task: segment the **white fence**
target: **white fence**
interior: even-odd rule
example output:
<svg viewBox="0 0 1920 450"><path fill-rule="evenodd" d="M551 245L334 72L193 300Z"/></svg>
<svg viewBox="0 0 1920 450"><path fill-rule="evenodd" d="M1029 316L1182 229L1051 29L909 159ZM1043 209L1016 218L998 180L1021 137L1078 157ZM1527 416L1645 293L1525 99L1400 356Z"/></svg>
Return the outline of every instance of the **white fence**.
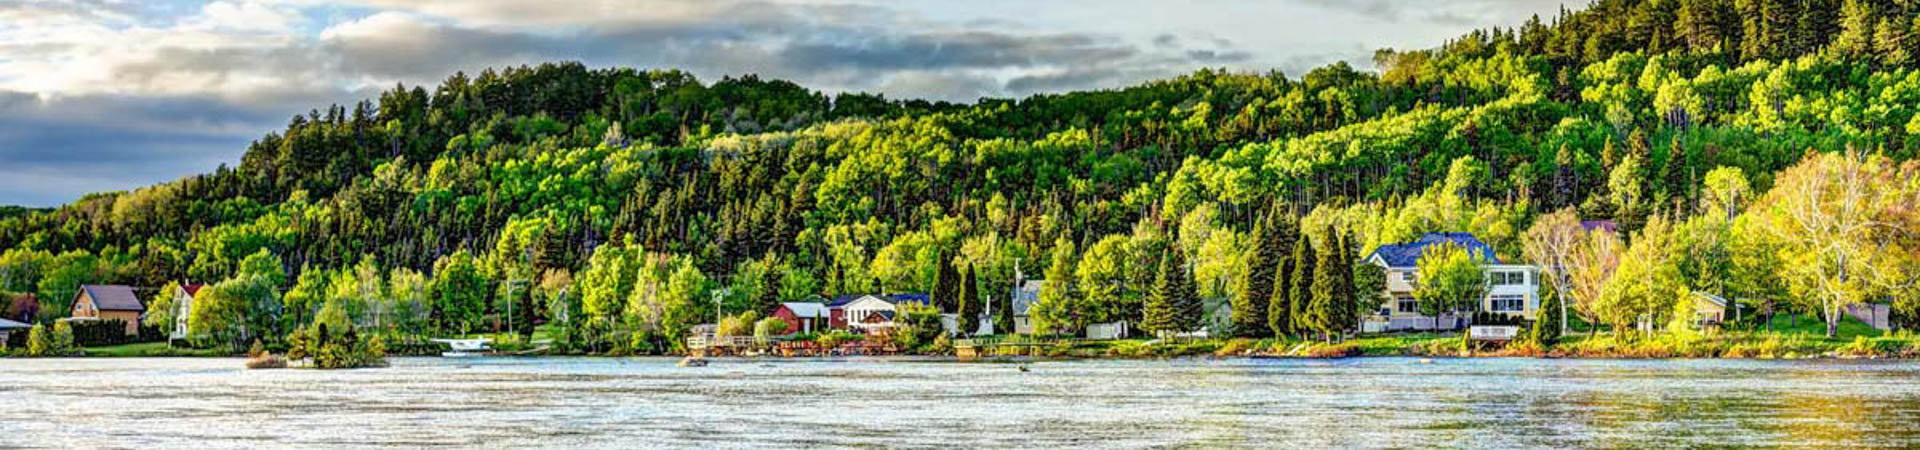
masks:
<svg viewBox="0 0 1920 450"><path fill-rule="evenodd" d="M1116 322L1102 323L1091 324L1087 326L1086 335L1087 339L1103 340L1118 339L1128 336L1130 329L1129 324L1125 321L1120 321Z"/></svg>

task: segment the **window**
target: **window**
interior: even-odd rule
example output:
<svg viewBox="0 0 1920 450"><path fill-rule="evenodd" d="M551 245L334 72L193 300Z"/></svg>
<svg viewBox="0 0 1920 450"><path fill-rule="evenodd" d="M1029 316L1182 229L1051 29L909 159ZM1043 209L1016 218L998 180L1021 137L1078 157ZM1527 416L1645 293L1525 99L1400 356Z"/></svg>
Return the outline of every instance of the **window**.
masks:
<svg viewBox="0 0 1920 450"><path fill-rule="evenodd" d="M1495 295L1490 297L1490 311L1495 312L1523 312L1525 308L1525 296L1519 295Z"/></svg>
<svg viewBox="0 0 1920 450"><path fill-rule="evenodd" d="M1399 312L1406 313L1414 313L1418 311L1418 302L1414 297L1406 296L1396 297L1397 308Z"/></svg>
<svg viewBox="0 0 1920 450"><path fill-rule="evenodd" d="M1490 284L1495 286L1510 285L1521 285L1525 284L1525 272L1519 271L1495 271L1489 273Z"/></svg>
<svg viewBox="0 0 1920 450"><path fill-rule="evenodd" d="M1403 282L1410 284L1413 284L1417 282L1417 273L1410 271L1401 271L1400 274Z"/></svg>

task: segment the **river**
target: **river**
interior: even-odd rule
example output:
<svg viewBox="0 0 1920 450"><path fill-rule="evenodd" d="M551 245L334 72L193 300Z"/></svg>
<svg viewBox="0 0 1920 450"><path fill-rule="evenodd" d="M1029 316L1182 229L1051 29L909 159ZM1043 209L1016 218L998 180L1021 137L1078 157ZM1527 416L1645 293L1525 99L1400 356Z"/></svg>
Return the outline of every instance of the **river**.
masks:
<svg viewBox="0 0 1920 450"><path fill-rule="evenodd" d="M0 447L242 448L404 446L599 448L672 447L1153 447L1158 446L1431 447L1849 446L1915 446L1920 438L1920 362L1902 361L1578 360L1361 358L1341 360L1216 359L1044 361L1020 365L904 359L796 360L717 360L709 367L683 368L661 358L397 358L391 368L343 371L288 370L244 371L238 359L0 359Z"/></svg>

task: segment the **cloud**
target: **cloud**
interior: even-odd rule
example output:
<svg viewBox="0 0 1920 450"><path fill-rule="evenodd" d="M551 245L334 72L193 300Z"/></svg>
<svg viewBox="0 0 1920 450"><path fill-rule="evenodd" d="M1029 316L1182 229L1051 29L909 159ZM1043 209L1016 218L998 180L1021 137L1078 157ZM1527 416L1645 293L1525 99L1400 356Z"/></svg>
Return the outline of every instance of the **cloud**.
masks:
<svg viewBox="0 0 1920 450"><path fill-rule="evenodd" d="M1420 2L1396 0L1298 0L1304 3L1329 10L1349 13L1384 22L1400 23L1415 21L1454 26L1479 27L1516 25L1499 22L1517 11L1542 11L1551 6L1556 7L1565 3L1561 0L1460 0L1445 2Z"/></svg>
<svg viewBox="0 0 1920 450"><path fill-rule="evenodd" d="M237 107L217 98L152 98L111 95L93 95L43 100L29 93L0 91L0 203L44 206L63 203L89 192L124 190L214 169L259 135L259 124L285 117L272 113Z"/></svg>
<svg viewBox="0 0 1920 450"><path fill-rule="evenodd" d="M569 60L599 67L679 68L708 79L752 73L826 91L879 91L890 97L963 101L1069 90L1111 88L1214 66L1249 71L1279 67L1297 75L1326 62L1346 60L1365 68L1368 52L1387 43L1433 42L1473 26L1497 25L1524 11L1549 11L1558 4L1539 0L1468 0L1440 3L1387 0L1279 0L1274 2L1121 0L965 4L914 0L577 0L562 4L511 0L215 0L190 3L107 0L0 0L0 197L0 203L57 204L89 192L151 184L237 162L246 142L284 126L286 117L314 108L368 98L397 83L431 85L458 71Z"/></svg>

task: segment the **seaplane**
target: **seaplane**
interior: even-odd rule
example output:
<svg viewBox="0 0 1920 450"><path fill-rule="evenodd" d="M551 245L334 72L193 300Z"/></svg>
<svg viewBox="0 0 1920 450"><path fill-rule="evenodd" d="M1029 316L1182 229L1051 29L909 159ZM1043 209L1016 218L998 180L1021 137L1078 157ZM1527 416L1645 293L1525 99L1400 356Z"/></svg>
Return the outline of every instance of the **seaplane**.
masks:
<svg viewBox="0 0 1920 450"><path fill-rule="evenodd" d="M441 353L443 357L464 357L477 356L482 354L489 349L488 345L489 341L487 338L472 338L470 339L431 339L434 342L444 343L450 346L450 351Z"/></svg>

